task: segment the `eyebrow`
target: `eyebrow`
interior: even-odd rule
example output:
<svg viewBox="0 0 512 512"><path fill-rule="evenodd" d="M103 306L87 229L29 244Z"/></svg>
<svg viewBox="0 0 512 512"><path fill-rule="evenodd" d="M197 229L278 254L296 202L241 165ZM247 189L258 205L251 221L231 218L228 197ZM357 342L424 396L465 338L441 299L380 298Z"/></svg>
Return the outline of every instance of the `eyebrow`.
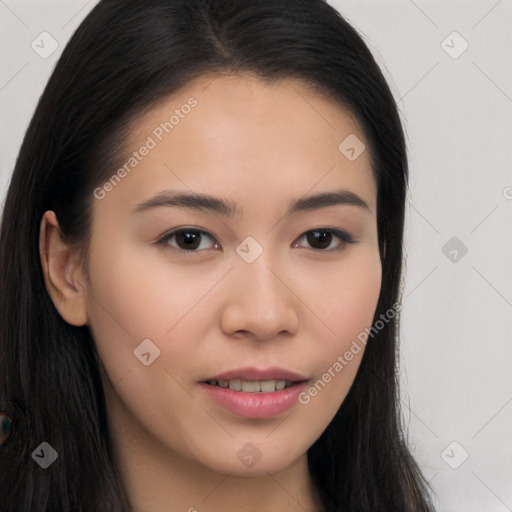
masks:
<svg viewBox="0 0 512 512"><path fill-rule="evenodd" d="M141 213L158 207L176 207L213 212L229 218L241 215L241 208L234 202L202 193L196 193L170 190L166 190L139 204L133 209L131 213ZM361 197L355 193L344 189L330 191L299 198L289 203L287 215L298 212L316 210L323 208L341 205L355 206L371 212L369 204Z"/></svg>

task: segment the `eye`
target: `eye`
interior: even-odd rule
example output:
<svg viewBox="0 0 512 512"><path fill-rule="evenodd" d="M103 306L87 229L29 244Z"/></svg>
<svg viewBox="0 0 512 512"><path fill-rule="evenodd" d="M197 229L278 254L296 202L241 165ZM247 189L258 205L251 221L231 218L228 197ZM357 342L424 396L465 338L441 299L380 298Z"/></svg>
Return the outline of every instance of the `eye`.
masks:
<svg viewBox="0 0 512 512"><path fill-rule="evenodd" d="M216 240L211 234L204 230L193 228L180 228L167 233L157 241L157 245L166 247L168 246L183 253L189 253L198 252L211 248L205 239ZM342 250L347 244L351 244L356 242L349 233L341 230L330 228L319 228L305 233L297 240L305 238L313 250L326 252L336 250ZM220 248L219 243L215 241L213 245L214 250ZM340 242L333 247L331 246L337 237Z"/></svg>
<svg viewBox="0 0 512 512"><path fill-rule="evenodd" d="M306 238L307 242L313 249L323 251L341 250L346 246L344 245L355 243L355 241L350 234L342 230L326 228L319 228L307 232L298 239ZM337 238L342 241L335 247L330 247L336 237Z"/></svg>
<svg viewBox="0 0 512 512"><path fill-rule="evenodd" d="M158 240L157 244L164 246L168 245L182 252L198 252L201 250L208 249L208 244L203 243L203 239L208 238L214 241L214 236L204 230L188 228L181 228L176 230L175 230L168 233ZM218 241L215 244L217 249L219 246ZM175 241L175 245L170 242L174 239Z"/></svg>

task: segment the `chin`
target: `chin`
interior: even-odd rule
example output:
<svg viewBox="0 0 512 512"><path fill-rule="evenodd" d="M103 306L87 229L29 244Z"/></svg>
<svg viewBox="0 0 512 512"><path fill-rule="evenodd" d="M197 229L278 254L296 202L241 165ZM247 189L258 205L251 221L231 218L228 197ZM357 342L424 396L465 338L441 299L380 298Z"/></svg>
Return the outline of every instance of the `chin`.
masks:
<svg viewBox="0 0 512 512"><path fill-rule="evenodd" d="M219 454L219 458L214 458L202 459L201 463L209 469L214 472L242 478L255 477L267 477L271 474L275 474L284 471L296 463L306 453L293 453L283 454L275 453L275 450L265 449L260 450L253 444L249 442L243 444L241 449L237 449L233 448L231 456L224 454ZM265 454L266 451L273 452Z"/></svg>

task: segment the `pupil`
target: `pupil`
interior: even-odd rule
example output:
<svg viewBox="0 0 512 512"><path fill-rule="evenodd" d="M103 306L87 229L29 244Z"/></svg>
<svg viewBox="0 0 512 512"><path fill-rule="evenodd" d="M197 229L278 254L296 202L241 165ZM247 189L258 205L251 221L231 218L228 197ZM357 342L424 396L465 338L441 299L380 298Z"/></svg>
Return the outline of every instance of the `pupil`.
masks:
<svg viewBox="0 0 512 512"><path fill-rule="evenodd" d="M177 234L177 237L178 245L181 241L183 244L188 249L193 248L193 249L197 248L198 245L199 235L200 234L192 232L188 231L190 232L181 232Z"/></svg>
<svg viewBox="0 0 512 512"><path fill-rule="evenodd" d="M331 233L324 230L317 230L308 234L308 243L313 246L315 246L315 242L320 242L321 248L325 248L329 246L331 242L332 237Z"/></svg>

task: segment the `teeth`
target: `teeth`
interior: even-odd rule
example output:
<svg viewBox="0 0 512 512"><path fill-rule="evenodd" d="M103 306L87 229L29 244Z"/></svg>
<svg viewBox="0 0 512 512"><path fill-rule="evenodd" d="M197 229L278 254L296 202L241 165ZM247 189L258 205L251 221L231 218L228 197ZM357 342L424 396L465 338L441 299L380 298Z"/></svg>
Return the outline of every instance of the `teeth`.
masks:
<svg viewBox="0 0 512 512"><path fill-rule="evenodd" d="M276 381L275 388L276 386L276 390L281 390L285 388L286 384L286 382L282 380L278 380L280 381Z"/></svg>
<svg viewBox="0 0 512 512"><path fill-rule="evenodd" d="M242 381L242 391L245 392L251 392L251 393L260 391L260 383L257 381Z"/></svg>
<svg viewBox="0 0 512 512"><path fill-rule="evenodd" d="M239 391L248 393L263 392L272 392L281 390L292 385L292 381L278 380L250 381L244 381L240 379L232 379L230 380L208 381L209 384L218 386L224 388L228 388L235 391Z"/></svg>
<svg viewBox="0 0 512 512"><path fill-rule="evenodd" d="M229 387L231 390L240 391L242 390L242 381L239 379L233 379L229 381Z"/></svg>
<svg viewBox="0 0 512 512"><path fill-rule="evenodd" d="M272 392L276 390L275 381L273 380L267 380L259 382L260 390L263 392Z"/></svg>

